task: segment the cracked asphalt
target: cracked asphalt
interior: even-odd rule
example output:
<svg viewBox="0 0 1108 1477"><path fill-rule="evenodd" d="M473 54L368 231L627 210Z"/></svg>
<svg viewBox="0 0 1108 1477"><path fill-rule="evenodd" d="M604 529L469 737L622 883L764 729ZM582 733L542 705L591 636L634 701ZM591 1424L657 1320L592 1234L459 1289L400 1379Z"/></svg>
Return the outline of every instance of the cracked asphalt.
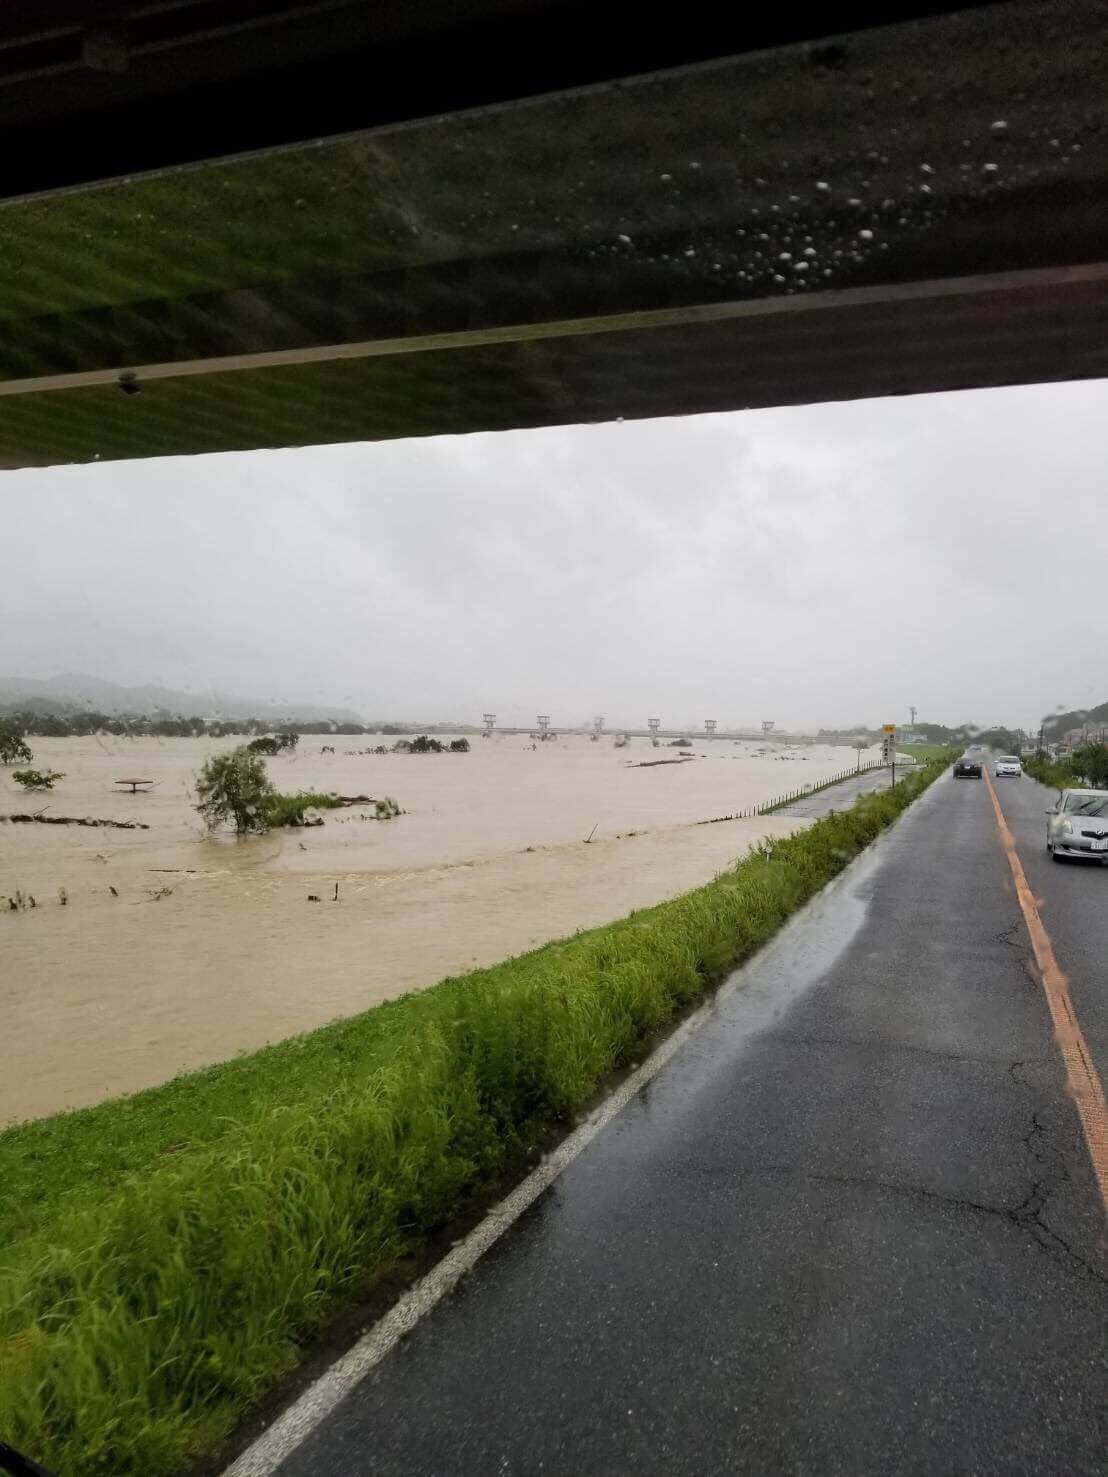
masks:
<svg viewBox="0 0 1108 1477"><path fill-rule="evenodd" d="M707 1023L597 1137L449 1297L373 1371L278 1469L284 1477L330 1474L899 1473L1102 1474L1108 1471L1108 1278L1104 1218L984 784L942 778L867 855L742 972L741 988L720 998ZM1042 850L1048 792L1026 778L997 786L1103 1080L1108 1073L1108 870L1052 865Z"/></svg>

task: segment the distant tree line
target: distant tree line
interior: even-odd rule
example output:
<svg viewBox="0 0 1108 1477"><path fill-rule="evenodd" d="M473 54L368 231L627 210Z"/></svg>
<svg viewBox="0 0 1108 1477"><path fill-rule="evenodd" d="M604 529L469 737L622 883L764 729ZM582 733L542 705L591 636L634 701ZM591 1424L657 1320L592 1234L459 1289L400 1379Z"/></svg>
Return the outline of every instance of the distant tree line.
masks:
<svg viewBox="0 0 1108 1477"><path fill-rule="evenodd" d="M273 720L254 717L227 719L216 719L160 713L152 715L108 714L93 710L75 710L67 713L43 712L29 709L8 709L0 715L0 722L23 734L44 737L81 737L99 733L109 733L116 736L191 737L198 736L223 737L233 735L258 736L273 734L360 736L377 733L396 736L413 733L478 731L470 725L406 725L378 722L364 724L321 720L302 722L287 720L275 724Z"/></svg>
<svg viewBox="0 0 1108 1477"><path fill-rule="evenodd" d="M982 729L972 723L951 727L936 723L918 722L910 729L922 743L952 747L974 743L996 749L1018 752L1026 741L1021 731L1002 728ZM880 729L859 726L855 729L820 729L818 737L827 743L852 744L863 738L870 744L879 743L884 735ZM898 725L904 730L908 730L908 724Z"/></svg>

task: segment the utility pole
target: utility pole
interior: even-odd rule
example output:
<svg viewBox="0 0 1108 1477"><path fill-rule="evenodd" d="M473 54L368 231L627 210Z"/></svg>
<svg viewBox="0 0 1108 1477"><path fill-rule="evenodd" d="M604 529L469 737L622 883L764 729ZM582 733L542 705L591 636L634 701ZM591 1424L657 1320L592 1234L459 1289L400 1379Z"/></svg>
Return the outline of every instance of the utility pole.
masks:
<svg viewBox="0 0 1108 1477"><path fill-rule="evenodd" d="M652 717L647 720L653 746L658 747L658 736L660 725L660 719L656 717Z"/></svg>
<svg viewBox="0 0 1108 1477"><path fill-rule="evenodd" d="M487 738L491 737L496 721L496 714L487 712L483 714L484 730L483 736Z"/></svg>
<svg viewBox="0 0 1108 1477"><path fill-rule="evenodd" d="M714 738L717 726L717 719L705 719L704 725L707 738L710 740Z"/></svg>
<svg viewBox="0 0 1108 1477"><path fill-rule="evenodd" d="M914 732L917 709L915 705L909 705L910 719L910 726Z"/></svg>
<svg viewBox="0 0 1108 1477"><path fill-rule="evenodd" d="M540 741L545 741L549 736L550 716L541 714L536 716L540 732Z"/></svg>
<svg viewBox="0 0 1108 1477"><path fill-rule="evenodd" d="M775 726L775 720L761 720L761 727L763 738L768 738Z"/></svg>

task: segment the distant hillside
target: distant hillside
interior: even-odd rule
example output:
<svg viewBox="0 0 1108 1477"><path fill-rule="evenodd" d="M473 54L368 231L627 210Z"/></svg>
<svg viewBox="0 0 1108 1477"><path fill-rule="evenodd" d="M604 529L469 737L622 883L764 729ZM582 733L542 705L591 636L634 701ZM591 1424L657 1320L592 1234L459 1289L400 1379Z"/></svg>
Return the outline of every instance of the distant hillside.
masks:
<svg viewBox="0 0 1108 1477"><path fill-rule="evenodd" d="M935 723L917 722L912 730L919 740L930 744L954 747L972 742L981 744L988 748L1019 751L1021 739L1017 731L1000 728L983 730L973 723L952 727ZM845 743L853 742L855 734L849 730L840 731L821 729L818 736L828 742ZM862 727L857 731L871 742L879 742L882 736L880 730Z"/></svg>
<svg viewBox="0 0 1108 1477"><path fill-rule="evenodd" d="M1082 729L1086 727L1100 729L1108 726L1108 701L1091 708L1047 715L1041 720L1045 737L1055 739L1072 730Z"/></svg>
<svg viewBox="0 0 1108 1477"><path fill-rule="evenodd" d="M158 684L127 686L84 674L67 673L44 679L0 677L0 712L20 710L57 715L84 709L111 715L151 716L168 715L224 720L254 717L268 721L326 722L359 723L359 715L343 707L330 708L296 703L282 704L218 693L198 694L169 689Z"/></svg>

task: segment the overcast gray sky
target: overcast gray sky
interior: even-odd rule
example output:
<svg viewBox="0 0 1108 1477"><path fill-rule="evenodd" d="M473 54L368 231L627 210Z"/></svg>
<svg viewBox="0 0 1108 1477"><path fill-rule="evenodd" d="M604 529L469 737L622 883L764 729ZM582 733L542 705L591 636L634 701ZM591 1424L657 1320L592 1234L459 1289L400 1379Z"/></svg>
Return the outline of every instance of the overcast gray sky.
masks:
<svg viewBox="0 0 1108 1477"><path fill-rule="evenodd" d="M783 727L906 721L909 702L931 721L1034 724L1045 711L1108 700L1107 381L623 424L2 473L1 675L27 677L79 670L116 680L351 706L366 715L477 720L489 708L505 723L531 723L539 710L566 724L603 712L612 722L749 723L772 717Z"/></svg>

